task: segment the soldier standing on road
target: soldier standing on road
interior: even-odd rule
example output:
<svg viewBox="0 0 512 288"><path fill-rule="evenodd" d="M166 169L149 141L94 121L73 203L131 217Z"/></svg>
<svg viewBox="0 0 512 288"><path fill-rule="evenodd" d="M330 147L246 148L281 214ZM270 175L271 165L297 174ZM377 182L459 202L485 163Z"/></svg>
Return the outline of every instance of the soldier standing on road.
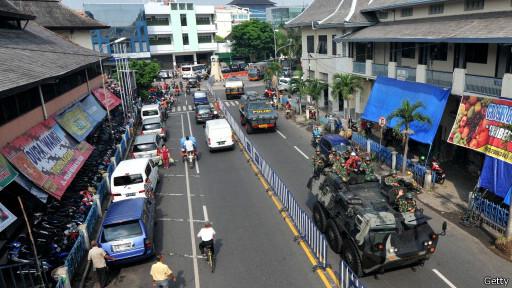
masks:
<svg viewBox="0 0 512 288"><path fill-rule="evenodd" d="M312 160L313 161L314 175L315 178L319 178L320 174L322 171L325 165L325 164L320 152L320 149L317 149L315 154Z"/></svg>
<svg viewBox="0 0 512 288"><path fill-rule="evenodd" d="M169 266L164 263L164 256L160 254L161 255L157 255L157 262L151 266L150 274L152 278L153 287L162 288L169 288L169 280L176 281L176 277L173 273Z"/></svg>

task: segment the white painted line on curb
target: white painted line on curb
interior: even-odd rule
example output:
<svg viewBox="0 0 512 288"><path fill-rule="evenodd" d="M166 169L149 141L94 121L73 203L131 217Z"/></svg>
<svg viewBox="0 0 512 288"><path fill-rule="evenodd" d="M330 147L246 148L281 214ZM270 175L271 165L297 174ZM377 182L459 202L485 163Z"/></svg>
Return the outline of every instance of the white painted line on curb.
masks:
<svg viewBox="0 0 512 288"><path fill-rule="evenodd" d="M207 209L205 205L201 206L203 207L204 221L207 222L209 221Z"/></svg>
<svg viewBox="0 0 512 288"><path fill-rule="evenodd" d="M293 147L304 157L309 160L309 157L296 146Z"/></svg>
<svg viewBox="0 0 512 288"><path fill-rule="evenodd" d="M278 130L275 131L284 139L288 139L287 138L283 133Z"/></svg>
<svg viewBox="0 0 512 288"><path fill-rule="evenodd" d="M433 272L442 280L451 288L456 288L456 286L452 283L441 273L436 269L432 269Z"/></svg>

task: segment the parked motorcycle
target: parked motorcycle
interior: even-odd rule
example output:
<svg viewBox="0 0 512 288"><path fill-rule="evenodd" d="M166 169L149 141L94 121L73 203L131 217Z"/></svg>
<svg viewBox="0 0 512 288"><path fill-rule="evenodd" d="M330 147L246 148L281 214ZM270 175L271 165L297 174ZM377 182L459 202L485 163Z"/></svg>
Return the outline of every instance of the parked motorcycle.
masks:
<svg viewBox="0 0 512 288"><path fill-rule="evenodd" d="M431 169L434 174L435 172L435 183L442 184L445 182L446 178L446 174L444 170L440 167L439 163L436 159L432 159L431 164Z"/></svg>

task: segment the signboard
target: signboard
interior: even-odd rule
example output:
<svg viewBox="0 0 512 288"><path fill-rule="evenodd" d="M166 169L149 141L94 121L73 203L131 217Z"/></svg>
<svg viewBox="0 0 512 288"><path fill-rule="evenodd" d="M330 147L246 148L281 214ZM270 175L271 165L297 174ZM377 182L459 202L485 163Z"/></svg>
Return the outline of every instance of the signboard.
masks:
<svg viewBox="0 0 512 288"><path fill-rule="evenodd" d="M379 123L378 121L380 127L384 127L386 124L386 118L381 116L379 119Z"/></svg>
<svg viewBox="0 0 512 288"><path fill-rule="evenodd" d="M0 155L0 191L9 184L16 178L18 174L2 155Z"/></svg>
<svg viewBox="0 0 512 288"><path fill-rule="evenodd" d="M85 112L80 102L79 102L74 105L56 117L57 122L72 136L78 141L83 141L91 133L94 128L94 120L90 118L89 114Z"/></svg>
<svg viewBox="0 0 512 288"><path fill-rule="evenodd" d="M100 105L93 95L89 95L80 103L82 103L82 107L85 112L89 115L89 117L95 121L95 125L100 122L104 119L107 113L106 112Z"/></svg>
<svg viewBox="0 0 512 288"><path fill-rule="evenodd" d="M10 212L4 205L0 203L0 233L17 219L17 217Z"/></svg>
<svg viewBox="0 0 512 288"><path fill-rule="evenodd" d="M92 146L85 142L78 143L71 137L67 135L61 127L57 124L53 118L51 118L33 127L17 138L3 147L2 152L5 157L24 175L42 189L54 197L60 200L66 189L93 150Z"/></svg>
<svg viewBox="0 0 512 288"><path fill-rule="evenodd" d="M106 109L110 111L111 110L120 104L121 104L121 99L120 99L112 93L109 89L97 88L93 90L92 91L92 92L95 96ZM107 95L105 96L104 90L105 91Z"/></svg>
<svg viewBox="0 0 512 288"><path fill-rule="evenodd" d="M404 81L407 80L408 76L408 71L403 69L397 69L396 72L396 79Z"/></svg>
<svg viewBox="0 0 512 288"><path fill-rule="evenodd" d="M464 96L461 100L456 118L447 142L485 153L490 156L507 162L512 164L512 132L507 129L507 125L512 125L512 101L500 99L494 99L472 96Z"/></svg>

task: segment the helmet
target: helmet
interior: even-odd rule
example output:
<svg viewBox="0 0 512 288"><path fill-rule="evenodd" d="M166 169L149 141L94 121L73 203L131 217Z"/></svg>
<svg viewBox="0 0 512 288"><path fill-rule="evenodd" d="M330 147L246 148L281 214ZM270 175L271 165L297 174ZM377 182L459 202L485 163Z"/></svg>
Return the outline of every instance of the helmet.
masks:
<svg viewBox="0 0 512 288"><path fill-rule="evenodd" d="M405 199L408 200L413 200L413 194L411 192L407 192L405 195Z"/></svg>
<svg viewBox="0 0 512 288"><path fill-rule="evenodd" d="M333 146L330 151L332 152L336 152L336 150Z"/></svg>
<svg viewBox="0 0 512 288"><path fill-rule="evenodd" d="M189 136L186 136L185 139L188 140L189 140Z"/></svg>
<svg viewBox="0 0 512 288"><path fill-rule="evenodd" d="M357 156L355 152L351 152L351 154L349 155L353 156Z"/></svg>

